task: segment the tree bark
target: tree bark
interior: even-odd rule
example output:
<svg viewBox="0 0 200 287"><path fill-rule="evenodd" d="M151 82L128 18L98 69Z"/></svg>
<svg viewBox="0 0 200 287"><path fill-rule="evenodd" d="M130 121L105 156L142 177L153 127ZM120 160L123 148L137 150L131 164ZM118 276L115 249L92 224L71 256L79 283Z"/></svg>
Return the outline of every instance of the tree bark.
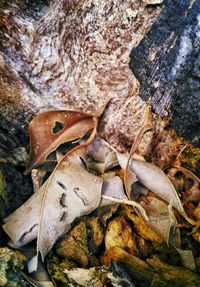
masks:
<svg viewBox="0 0 200 287"><path fill-rule="evenodd" d="M131 68L141 84L141 88L140 95L142 99L150 102L155 112L161 116L169 113L172 119L172 125L179 134L195 145L200 146L200 66L200 1L196 0L192 1L184 0L179 1L167 0L163 9L159 17L145 37L138 46L132 49L131 56Z"/></svg>
<svg viewBox="0 0 200 287"><path fill-rule="evenodd" d="M6 61L16 71L26 87L20 95L20 99L34 114L49 109L69 109L82 110L86 112L91 112L95 110L110 98L112 99L104 115L101 127L102 135L112 144L123 150L130 146L142 122L134 119L133 110L143 106L141 99L136 96L138 92L138 83L128 66L130 51L132 47L137 45L148 30L159 14L161 7L156 5L151 7L140 1L100 1L56 0L51 2L39 20L32 17L27 13L20 15L16 11L14 16L8 13L4 16L12 29L9 29L9 38L5 40L8 33L4 33L3 49ZM131 120L135 125L130 125Z"/></svg>
<svg viewBox="0 0 200 287"><path fill-rule="evenodd" d="M132 67L138 67L135 73L142 84L142 92L145 87L139 71L142 63L142 56L136 56L142 40L146 34L151 35L151 27L161 12L161 16L166 9L170 10L168 3L164 4L159 0L132 1L114 0L54 0L50 1L46 0L29 1L22 0L1 1L0 6L0 145L1 158L7 161L0 165L7 177L11 210L19 206L32 191L30 179L25 178L22 172L27 161L28 140L27 127L29 120L39 112L55 109L70 109L91 112L95 110L105 102L111 99L100 121L99 128L99 134L120 151L128 151L144 123L146 115L146 104L139 96L139 83L129 67L130 52L133 47L137 47L132 53ZM179 151L175 145L176 136L165 131L166 122L152 113L150 119L153 131L146 133L138 151L144 156L149 154L152 149L156 155L156 150L161 148L158 143L162 143L164 157L157 156L158 164L162 167L166 167ZM173 1L173 7L180 6ZM168 88L174 88L172 81ZM172 12L170 23L174 21ZM198 5L198 0L193 4ZM193 10L193 5L188 14Z"/></svg>

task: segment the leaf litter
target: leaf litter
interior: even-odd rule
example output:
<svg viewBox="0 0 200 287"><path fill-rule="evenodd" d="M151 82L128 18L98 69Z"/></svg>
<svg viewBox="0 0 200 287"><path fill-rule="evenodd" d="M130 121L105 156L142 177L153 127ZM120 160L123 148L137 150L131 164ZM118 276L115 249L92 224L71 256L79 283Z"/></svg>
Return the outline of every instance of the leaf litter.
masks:
<svg viewBox="0 0 200 287"><path fill-rule="evenodd" d="M147 161L138 154L137 148L144 134L152 128L149 122L149 111L147 106L145 121L129 153L123 155L97 135L98 119L103 109L92 115L70 111L51 111L42 114L33 119L29 126L30 140L30 160L27 167L28 172L32 170L33 185L35 193L20 207L5 219L3 229L11 239L10 246L20 249L23 245L32 244L36 238L35 255L29 263L29 268L31 272L36 270L41 259L46 262L52 281L47 281L44 286L54 286L55 282L67 282L73 286L74 282L83 286L89 286L90 278L99 278L99 286L122 286L118 282L114 272L103 271L101 264L111 266L113 261L126 267L132 275L133 284L142 278L142 267L144 280L155 282L152 273L156 272L157 281L174 283L175 278L160 278L160 270L164 268L174 272L181 278L181 272L186 272L185 286L190 286L191 282L199 282L199 277L186 270L198 271L197 253L195 244L199 244L198 235L199 221L199 180L197 176L182 166L171 167L167 173L157 166ZM55 150L57 154L56 159L57 164L47 178L45 169L41 168L42 164L50 161L49 156ZM24 277L31 286L43 286L35 279L24 273ZM55 272L55 267L49 265L52 259L69 267L59 269ZM59 145L68 143L70 147L64 155L58 152ZM173 254L174 266L166 265L169 261L161 258L165 253L168 257ZM185 246L182 242L182 231L189 230L187 234L189 240ZM186 195L180 196L180 189L188 185ZM147 267L146 262L153 262L157 270ZM176 172L181 172L183 179L177 181ZM72 141L77 141L77 146L70 145ZM81 278L80 274L85 274L85 281ZM136 265L140 266L138 271L134 270ZM56 243L57 255L53 249ZM175 269L182 265L185 269ZM191 211L191 206L195 207L195 211ZM67 264L61 261L62 256Z"/></svg>

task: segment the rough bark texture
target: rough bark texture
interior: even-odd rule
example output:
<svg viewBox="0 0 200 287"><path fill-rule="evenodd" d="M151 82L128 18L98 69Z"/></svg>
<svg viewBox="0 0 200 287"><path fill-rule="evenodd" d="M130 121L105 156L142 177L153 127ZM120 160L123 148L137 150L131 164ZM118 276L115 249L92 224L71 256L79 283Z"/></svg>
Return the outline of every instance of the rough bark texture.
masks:
<svg viewBox="0 0 200 287"><path fill-rule="evenodd" d="M28 145L27 124L31 117L40 112L52 109L73 109L88 112L94 111L106 101L111 99L100 121L99 134L120 151L127 151L131 146L138 133L143 125L146 114L146 105L139 96L139 83L129 67L129 57L131 49L137 46L147 33L165 5L154 3L162 3L160 0L133 1L113 0L54 0L50 1L44 0L31 1L21 0L16 1L11 0L0 2L0 132L1 142L0 147L1 157L6 159L7 163L1 165L7 175L8 187L10 196L13 200L11 206L13 208L20 204L32 191L31 184L22 174L27 156L26 149ZM152 131L146 133L138 149L139 153L145 156L150 155L150 159L165 169L179 150L176 140L176 134L165 130L166 122L157 118L155 114L151 114L150 119L152 126ZM23 156L19 157L22 151Z"/></svg>
<svg viewBox="0 0 200 287"><path fill-rule="evenodd" d="M163 9L159 17L146 36L137 47L132 49L131 56L131 68L141 84L141 90L140 94L142 99L151 103L155 112L161 115L165 114L170 111L170 115L172 119L172 124L179 134L194 144L200 147L200 52L200 0L191 1L187 0L174 1L176 0L167 0Z"/></svg>
<svg viewBox="0 0 200 287"><path fill-rule="evenodd" d="M69 109L82 110L88 112L95 110L108 99L112 99L102 118L100 132L107 140L120 150L125 150L130 146L143 123L145 115L145 106L142 100L137 96L138 90L138 83L128 66L130 50L140 42L159 14L161 9L159 5L149 7L141 1L103 1L97 0L93 1L59 0L51 1L48 7L48 1L11 1L1 1L0 8L0 51L0 99L1 157L7 160L7 164L0 164L7 176L8 186L13 208L20 204L30 193L32 189L30 183L22 174L26 160L26 150L23 148L28 146L27 124L31 117L39 112L51 109ZM24 150L23 158L19 159L19 150Z"/></svg>
<svg viewBox="0 0 200 287"><path fill-rule="evenodd" d="M149 7L141 1L101 1L97 0L81 1L58 0L51 2L50 6L39 20L30 19L27 15L10 17L6 16L13 26L8 40L10 46L3 45L7 60L27 86L20 95L20 100L26 103L33 113L49 109L69 109L82 110L89 112L94 110L108 99L113 98L105 114L101 130L104 137L120 149L126 149L126 143L130 146L143 120L135 120L133 111L145 106L137 95L138 83L128 66L130 49L138 44L158 15L160 10L159 6ZM120 140L124 135L128 142ZM132 120L135 125L129 125Z"/></svg>

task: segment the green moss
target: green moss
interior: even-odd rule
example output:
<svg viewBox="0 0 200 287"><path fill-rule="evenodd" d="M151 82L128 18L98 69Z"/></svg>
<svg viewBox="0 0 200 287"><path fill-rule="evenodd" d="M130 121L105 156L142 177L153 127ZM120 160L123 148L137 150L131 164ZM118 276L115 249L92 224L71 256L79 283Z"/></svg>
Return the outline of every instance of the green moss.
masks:
<svg viewBox="0 0 200 287"><path fill-rule="evenodd" d="M193 171L196 175L200 176L200 148L195 147L191 145L188 145L183 152L181 156L181 160L183 164L186 168L188 168Z"/></svg>
<svg viewBox="0 0 200 287"><path fill-rule="evenodd" d="M5 179L3 174L0 169L0 220L1 220L6 216L6 212L8 204L8 200L6 190L6 184Z"/></svg>
<svg viewBox="0 0 200 287"><path fill-rule="evenodd" d="M83 267L87 267L89 260L88 239L88 235L86 226L84 222L81 222L71 230L58 244L56 250L58 254L62 257L64 257L74 261L78 263Z"/></svg>
<svg viewBox="0 0 200 287"><path fill-rule="evenodd" d="M8 248L0 248L0 286L11 287L23 287L27 286L20 272L24 267L24 266L26 259L21 253L17 251L13 251Z"/></svg>
<svg viewBox="0 0 200 287"><path fill-rule="evenodd" d="M73 262L66 260L61 261L58 257L51 254L47 259L47 265L48 271L53 281L55 281L58 285L60 287L71 287L75 286L69 281L67 274L66 275L63 271L67 269L68 270L70 270L77 267L77 265Z"/></svg>

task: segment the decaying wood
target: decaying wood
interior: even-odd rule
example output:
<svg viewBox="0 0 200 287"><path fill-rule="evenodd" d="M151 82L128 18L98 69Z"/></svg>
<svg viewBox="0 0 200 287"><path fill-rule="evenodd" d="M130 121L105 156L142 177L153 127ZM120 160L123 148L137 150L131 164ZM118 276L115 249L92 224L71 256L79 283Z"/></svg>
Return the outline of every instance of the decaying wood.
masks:
<svg viewBox="0 0 200 287"><path fill-rule="evenodd" d="M153 256L152 258L147 259L147 262L144 261L134 256L129 254L123 250L117 247L114 247L109 250L109 254L110 258L118 262L123 263L126 267L132 271L133 279L138 280L142 284L143 282L144 286L149 286L156 287L161 286L165 287L170 286L175 286L179 287L183 286L192 287L199 286L200 280L198 275L182 267L172 266L160 261L157 257Z"/></svg>
<svg viewBox="0 0 200 287"><path fill-rule="evenodd" d="M152 104L154 111L160 115L166 114L170 111L173 126L181 136L185 137L190 142L200 147L200 111L199 113L200 97L199 91L200 83L200 0L191 1L185 0L178 1L172 0L166 0L165 5L158 19L154 24L146 36L135 49L134 47L131 54L131 68L141 84L141 90L140 94L143 100L148 100Z"/></svg>

